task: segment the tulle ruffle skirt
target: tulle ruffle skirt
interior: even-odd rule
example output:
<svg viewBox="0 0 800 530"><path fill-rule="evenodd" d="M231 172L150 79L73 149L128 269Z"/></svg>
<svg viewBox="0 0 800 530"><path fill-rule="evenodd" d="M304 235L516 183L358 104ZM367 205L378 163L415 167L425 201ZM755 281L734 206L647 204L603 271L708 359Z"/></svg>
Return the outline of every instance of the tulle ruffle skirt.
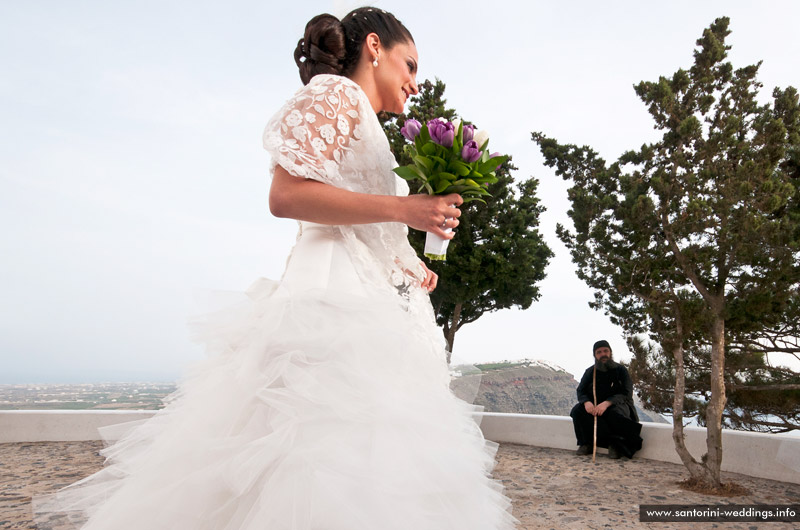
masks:
<svg viewBox="0 0 800 530"><path fill-rule="evenodd" d="M497 445L484 439L473 415L475 407L455 397L448 388L449 374L434 325L422 321L387 295L369 290L354 277L349 259L335 240L305 238L295 250L282 282L259 281L247 292L247 301L207 318L197 329L212 354L187 373L165 408L147 420L110 428L104 434L116 440L103 451L108 463L102 471L34 503L39 528L83 528L87 530L426 530L487 530L515 528L509 502L498 483L490 477ZM320 268L329 275L320 282Z"/></svg>

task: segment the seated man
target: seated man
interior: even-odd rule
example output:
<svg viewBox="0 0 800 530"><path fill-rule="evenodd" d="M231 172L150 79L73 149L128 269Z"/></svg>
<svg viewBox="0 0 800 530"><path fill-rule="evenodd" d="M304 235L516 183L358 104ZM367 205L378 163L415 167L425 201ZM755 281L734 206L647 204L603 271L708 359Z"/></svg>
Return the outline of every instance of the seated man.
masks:
<svg viewBox="0 0 800 530"><path fill-rule="evenodd" d="M608 448L610 458L617 459L623 456L630 458L642 447L641 428L634 405L632 381L626 368L612 360L612 351L608 342L602 339L594 344L593 353L595 364L586 370L577 388L578 404L570 411L579 447L577 455L587 455L592 453L594 421L597 417L597 446ZM595 369L597 406L593 401L593 373Z"/></svg>

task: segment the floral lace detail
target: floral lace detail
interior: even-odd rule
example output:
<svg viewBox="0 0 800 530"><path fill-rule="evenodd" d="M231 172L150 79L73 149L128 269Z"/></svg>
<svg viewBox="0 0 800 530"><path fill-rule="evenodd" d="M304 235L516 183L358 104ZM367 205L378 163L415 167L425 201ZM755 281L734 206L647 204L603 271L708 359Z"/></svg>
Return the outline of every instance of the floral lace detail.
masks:
<svg viewBox="0 0 800 530"><path fill-rule="evenodd" d="M337 76L315 76L309 84L298 92L271 121L265 130L263 140L265 149L272 154L274 163L280 165L293 176L310 178L331 184L342 182L338 166L343 162L346 155L352 151L350 143L361 138L360 126L362 107L360 91L351 80Z"/></svg>
<svg viewBox="0 0 800 530"><path fill-rule="evenodd" d="M294 176L318 180L337 187L361 193L388 195L408 195L408 185L391 171L396 165L387 139L366 95L357 84L348 78L332 75L316 75L306 86L299 90L269 122L264 133L264 147L272 156L272 171L278 164ZM363 281L398 296L402 305L410 312L422 315L430 322L434 319L427 293L417 285L424 276L419 258L408 242L406 226L400 223L372 223L374 224L332 226L332 230L344 243ZM304 222L300 222L300 238Z"/></svg>

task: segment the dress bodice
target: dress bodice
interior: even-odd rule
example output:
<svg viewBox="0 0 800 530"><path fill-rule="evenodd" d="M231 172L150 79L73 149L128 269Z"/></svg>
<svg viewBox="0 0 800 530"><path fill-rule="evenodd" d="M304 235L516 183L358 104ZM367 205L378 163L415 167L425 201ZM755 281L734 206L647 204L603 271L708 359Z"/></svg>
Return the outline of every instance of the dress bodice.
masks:
<svg viewBox="0 0 800 530"><path fill-rule="evenodd" d="M294 95L270 120L263 134L264 147L272 156L271 173L278 164L294 177L311 179L354 192L384 195L408 195L408 185L392 171L396 164L387 139L367 96L357 83L345 77L334 75L317 75ZM332 230L345 246L359 277L366 284L401 295L406 301L426 312L432 318L428 296L417 284L424 276L419 259L407 239L407 227L400 223L387 222L356 225L334 225ZM301 220L299 239L305 230L316 224Z"/></svg>

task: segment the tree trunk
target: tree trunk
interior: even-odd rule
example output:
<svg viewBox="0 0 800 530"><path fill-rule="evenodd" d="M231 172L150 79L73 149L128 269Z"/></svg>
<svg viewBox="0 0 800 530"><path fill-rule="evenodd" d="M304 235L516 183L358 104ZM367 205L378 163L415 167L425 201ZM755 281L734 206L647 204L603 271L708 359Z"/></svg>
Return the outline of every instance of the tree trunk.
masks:
<svg viewBox="0 0 800 530"><path fill-rule="evenodd" d="M680 338L673 351L673 355L676 365L674 394L673 399L673 431L672 436L676 450L681 460L689 472L692 479L709 484L713 484L713 478L709 470L692 456L685 444L685 439L683 421L683 409L685 390L685 371L683 350ZM682 337L680 322L678 323L678 335Z"/></svg>
<svg viewBox="0 0 800 530"><path fill-rule="evenodd" d="M460 315L463 304L459 301L455 306L450 324L445 328L445 334L447 353L447 364L450 364L453 348L455 334L458 329Z"/></svg>
<svg viewBox="0 0 800 530"><path fill-rule="evenodd" d="M725 324L721 314L717 311L712 325L711 366L710 382L711 398L706 410L707 446L707 458L705 464L713 480L713 485L718 488L721 484L720 473L723 454L722 447L722 418L726 400L724 377L725 345L724 336Z"/></svg>

